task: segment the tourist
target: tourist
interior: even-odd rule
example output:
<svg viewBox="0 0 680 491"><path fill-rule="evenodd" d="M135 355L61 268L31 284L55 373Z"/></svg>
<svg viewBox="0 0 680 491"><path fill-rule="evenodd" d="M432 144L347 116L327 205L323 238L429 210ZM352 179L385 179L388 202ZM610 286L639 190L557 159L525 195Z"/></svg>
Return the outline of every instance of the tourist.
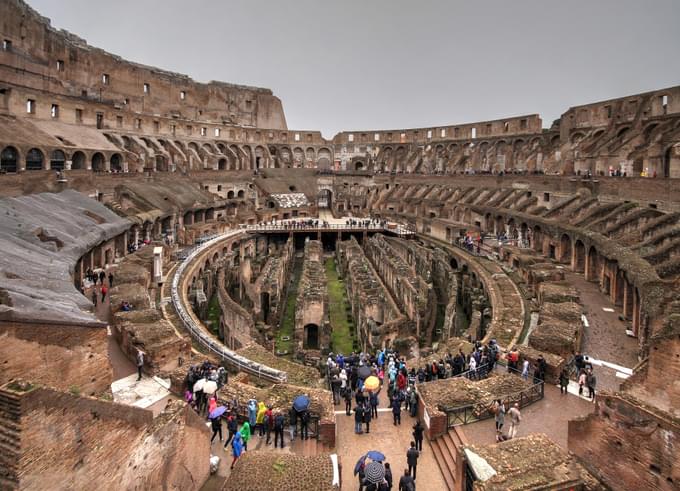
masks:
<svg viewBox="0 0 680 491"><path fill-rule="evenodd" d="M399 399L395 396L392 400L392 402L393 424L396 426L401 424L401 403Z"/></svg>
<svg viewBox="0 0 680 491"><path fill-rule="evenodd" d="M510 426L508 434L508 437L512 439L516 436L521 419L521 414L518 403L515 403L512 408L507 412L510 417Z"/></svg>
<svg viewBox="0 0 680 491"><path fill-rule="evenodd" d="M233 470L235 464L243 452L246 448L245 442L243 441L241 432L237 431L233 438L232 445L232 450L233 460L230 468Z"/></svg>
<svg viewBox="0 0 680 491"><path fill-rule="evenodd" d="M468 372L468 378L472 380L478 378L476 377L477 373L477 362L475 357L474 356L470 356Z"/></svg>
<svg viewBox="0 0 680 491"><path fill-rule="evenodd" d="M412 433L416 444L416 448L418 451L422 451L422 446L424 430L423 425L422 427L421 423L419 419L413 427L413 431Z"/></svg>
<svg viewBox="0 0 680 491"><path fill-rule="evenodd" d="M217 401L215 396L209 398L208 408L207 410L208 416L214 410L217 408Z"/></svg>
<svg viewBox="0 0 680 491"><path fill-rule="evenodd" d="M106 286L102 285L101 288L101 303L104 303L105 299L108 289Z"/></svg>
<svg viewBox="0 0 680 491"><path fill-rule="evenodd" d="M385 472L385 474L384 479L386 484L386 488L388 491L392 491L391 490L393 486L393 478L390 466L390 464L386 462L384 464Z"/></svg>
<svg viewBox="0 0 680 491"><path fill-rule="evenodd" d="M310 411L303 411L300 415L300 435L302 440L308 440L308 428L310 420Z"/></svg>
<svg viewBox="0 0 680 491"><path fill-rule="evenodd" d="M347 383L348 379L346 370L343 367L340 372L339 376L341 393L345 394L344 393L344 392L347 387Z"/></svg>
<svg viewBox="0 0 680 491"><path fill-rule="evenodd" d="M237 418L235 414L230 414L227 419L227 425L228 437L224 445L225 452L226 450L233 437L234 437L238 430L238 423Z"/></svg>
<svg viewBox="0 0 680 491"><path fill-rule="evenodd" d="M99 274L99 280L102 286L103 284L104 286L104 281L106 277L105 271L104 273L103 269Z"/></svg>
<svg viewBox="0 0 680 491"><path fill-rule="evenodd" d="M247 444L251 437L251 429L250 425L248 421L245 421L241 427L240 432L241 437L243 442L243 447L247 452Z"/></svg>
<svg viewBox="0 0 680 491"><path fill-rule="evenodd" d="M280 448L284 448L284 428L285 422L283 414L279 412L275 415L274 421L275 447L277 447L277 443L280 437Z"/></svg>
<svg viewBox="0 0 680 491"><path fill-rule="evenodd" d="M253 428L256 424L257 412L257 401L254 399L250 399L247 404L248 416L249 425Z"/></svg>
<svg viewBox="0 0 680 491"><path fill-rule="evenodd" d="M109 283L109 287L113 287L113 283L114 277L112 273L109 273L108 277Z"/></svg>
<svg viewBox="0 0 680 491"><path fill-rule="evenodd" d="M137 352L136 361L138 373L138 377L137 381L140 381L142 378L142 373L144 362L144 352L138 349Z"/></svg>
<svg viewBox="0 0 680 491"><path fill-rule="evenodd" d="M346 415L349 416L351 415L352 401L352 392L350 388L346 386L344 393Z"/></svg>
<svg viewBox="0 0 680 491"><path fill-rule="evenodd" d="M379 405L378 397L378 393L376 392L371 392L369 396L370 408L370 410L371 416L377 419L378 415L378 403Z"/></svg>
<svg viewBox="0 0 680 491"><path fill-rule="evenodd" d="M594 400L595 395L596 381L596 377L593 372L591 368L587 373L586 378L586 382L589 392L589 396L587 396L593 400Z"/></svg>
<svg viewBox="0 0 680 491"><path fill-rule="evenodd" d="M412 478L408 469L404 469L404 475L400 478L399 485L399 491L415 491L416 489L414 479Z"/></svg>
<svg viewBox="0 0 680 491"><path fill-rule="evenodd" d="M544 381L547 368L547 363L544 358L543 355L539 355L537 362L537 369L534 378L534 382L537 383Z"/></svg>
<svg viewBox="0 0 680 491"><path fill-rule="evenodd" d="M220 443L223 439L222 430L222 418L220 417L216 417L211 420L211 425L213 433L210 442L212 446L212 444L216 435L219 434Z"/></svg>
<svg viewBox="0 0 680 491"><path fill-rule="evenodd" d="M92 302L95 308L96 309L98 301L98 292L96 291L96 287L93 287L92 294L91 293L92 301Z"/></svg>
<svg viewBox="0 0 680 491"><path fill-rule="evenodd" d="M370 433L370 424L372 417L372 410L367 404L364 409L363 416L364 421L366 425L366 434Z"/></svg>
<svg viewBox="0 0 680 491"><path fill-rule="evenodd" d="M266 445L270 444L270 436L273 429L274 420L272 411L271 406L268 406L265 412L264 420L263 424L265 428L266 440Z"/></svg>
<svg viewBox="0 0 680 491"><path fill-rule="evenodd" d="M416 474L417 467L417 463L420 453L416 448L416 444L412 441L406 455L407 456L408 472L412 476L414 481L417 479Z"/></svg>
<svg viewBox="0 0 680 491"><path fill-rule="evenodd" d="M567 394L567 389L569 382L569 376L566 368L565 368L561 370L559 380L560 390L561 394Z"/></svg>
<svg viewBox="0 0 680 491"><path fill-rule="evenodd" d="M258 430L258 434L261 438L265 433L264 419L267 408L264 402L260 401L258 404L258 407L256 417L256 422L255 429Z"/></svg>
<svg viewBox="0 0 680 491"><path fill-rule="evenodd" d="M523 362L522 370L521 375L524 380L528 380L529 368L530 364L529 360L525 358Z"/></svg>
<svg viewBox="0 0 680 491"><path fill-rule="evenodd" d="M583 392L583 389L586 383L587 376L585 370L581 368L578 379L579 389L579 396L582 396Z"/></svg>
<svg viewBox="0 0 680 491"><path fill-rule="evenodd" d="M495 424L497 433L501 433L504 424L504 420L506 412L505 406L501 399L499 399L494 403Z"/></svg>
<svg viewBox="0 0 680 491"><path fill-rule="evenodd" d="M363 418L363 406L359 404L359 405L356 406L354 410L355 414L354 416L355 420L355 434L362 434L363 432L362 428Z"/></svg>
<svg viewBox="0 0 680 491"><path fill-rule="evenodd" d="M289 425L290 441L293 442L294 440L297 427L297 412L292 406L289 412Z"/></svg>
<svg viewBox="0 0 680 491"><path fill-rule="evenodd" d="M411 417L416 417L418 408L418 396L415 387L411 390L409 403L410 413Z"/></svg>

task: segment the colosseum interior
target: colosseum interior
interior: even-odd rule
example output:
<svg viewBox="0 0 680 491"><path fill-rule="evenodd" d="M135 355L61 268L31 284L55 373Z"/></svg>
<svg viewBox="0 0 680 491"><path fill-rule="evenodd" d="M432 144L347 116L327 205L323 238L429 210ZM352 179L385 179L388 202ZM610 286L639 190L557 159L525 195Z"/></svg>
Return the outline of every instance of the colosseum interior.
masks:
<svg viewBox="0 0 680 491"><path fill-rule="evenodd" d="M76 35L59 29L21 0L2 0L0 66L0 475L0 489L110 489L339 490L355 486L354 462L371 449L384 452L398 482L415 419L423 423L425 440L418 471L429 490L678 490L680 479L680 85L569 108L548 129L538 114L438 127L340 132L328 141L319 132L288 129L281 100L269 89L219 82L199 83L182 74L133 63L90 45ZM216 404L227 407L239 425L250 418L247 401L262 401L285 421L285 448L275 448L253 430L249 448L231 470L232 450L211 442L211 422L192 394L196 369L220 366ZM371 438L356 433L336 381L343 363L348 385L363 385L362 367L377 375L384 356L384 387L391 385L387 365L391 352L417 372L406 394L415 393L414 416L403 410L404 426L393 426L388 390L381 390ZM494 400L520 405L524 418L517 438L493 438ZM289 439L290 407L299 395L307 395L310 439ZM594 372L595 397L578 388L583 366ZM474 351L483 358L475 370L466 361Z"/></svg>

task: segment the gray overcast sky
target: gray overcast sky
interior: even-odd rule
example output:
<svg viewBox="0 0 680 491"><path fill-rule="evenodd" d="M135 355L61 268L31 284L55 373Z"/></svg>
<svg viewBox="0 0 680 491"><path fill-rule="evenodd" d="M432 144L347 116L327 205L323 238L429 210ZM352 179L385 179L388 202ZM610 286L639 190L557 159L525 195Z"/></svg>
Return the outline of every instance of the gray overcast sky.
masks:
<svg viewBox="0 0 680 491"><path fill-rule="evenodd" d="M282 99L289 128L321 130L328 139L341 130L405 128L471 122L539 112L546 127L570 106L680 84L680 1L676 0L441 0L239 0L235 1L127 0L29 0L29 4L52 21L53 26L75 32L93 45L138 62L187 74L199 81L218 80L267 87Z"/></svg>

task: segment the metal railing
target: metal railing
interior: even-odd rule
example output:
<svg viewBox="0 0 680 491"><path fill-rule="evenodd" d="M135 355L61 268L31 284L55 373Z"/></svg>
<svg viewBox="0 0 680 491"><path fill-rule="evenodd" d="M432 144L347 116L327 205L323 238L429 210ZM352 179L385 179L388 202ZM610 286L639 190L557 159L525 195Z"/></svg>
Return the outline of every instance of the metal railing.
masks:
<svg viewBox="0 0 680 491"><path fill-rule="evenodd" d="M494 400L488 401L456 407L445 407L441 406L437 408L446 413L448 427L471 423L494 417L492 410L496 399L501 399L510 407L516 403L522 408L544 398L544 382L540 381L524 390L500 397L496 397Z"/></svg>
<svg viewBox="0 0 680 491"><path fill-rule="evenodd" d="M233 230L225 233L209 240L192 250L183 262L179 264L172 280L171 297L174 307L183 325L189 332L195 341L209 352L214 354L224 361L240 370L261 378L274 382L287 382L287 373L250 360L228 349L208 332L202 324L196 320L185 305L179 287L184 271L200 253L219 242L243 233L239 230Z"/></svg>
<svg viewBox="0 0 680 491"><path fill-rule="evenodd" d="M391 228L389 224L385 225L377 224L366 224L368 225L356 224L328 223L308 224L304 222L285 222L273 224L249 224L251 225L242 224L241 229L254 232L279 232L302 231L383 231L397 234L398 235L411 235L416 233L414 231L401 225L396 225Z"/></svg>

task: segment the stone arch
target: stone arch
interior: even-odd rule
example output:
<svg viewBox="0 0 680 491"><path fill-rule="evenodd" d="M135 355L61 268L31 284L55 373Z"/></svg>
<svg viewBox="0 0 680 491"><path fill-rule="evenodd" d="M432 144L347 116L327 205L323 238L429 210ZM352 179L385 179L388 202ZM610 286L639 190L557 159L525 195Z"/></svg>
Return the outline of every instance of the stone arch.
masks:
<svg viewBox="0 0 680 491"><path fill-rule="evenodd" d="M630 126L624 126L624 127L618 130L616 134L616 137L619 138L623 137L630 129Z"/></svg>
<svg viewBox="0 0 680 491"><path fill-rule="evenodd" d="M304 150L300 147L295 147L293 150L293 166L297 168L298 167L304 167L305 155Z"/></svg>
<svg viewBox="0 0 680 491"><path fill-rule="evenodd" d="M86 158L85 154L81 151L77 151L72 155L72 159L71 169L76 170L81 170L86 168Z"/></svg>
<svg viewBox="0 0 680 491"><path fill-rule="evenodd" d="M305 151L306 160L312 163L316 161L316 153L313 147L308 147Z"/></svg>
<svg viewBox="0 0 680 491"><path fill-rule="evenodd" d="M562 234L560 241L560 262L570 264L572 259L572 242L570 237L566 234Z"/></svg>
<svg viewBox="0 0 680 491"><path fill-rule="evenodd" d="M574 244L573 257L572 264L572 268L575 272L579 272L583 273L585 270L586 255L584 243L579 239L577 239Z"/></svg>
<svg viewBox="0 0 680 491"><path fill-rule="evenodd" d="M60 171L64 169L66 157L64 152L60 149L56 149L51 152L50 158L50 167L52 170L56 170Z"/></svg>
<svg viewBox="0 0 680 491"><path fill-rule="evenodd" d="M319 349L320 346L319 341L319 325L311 323L304 326L304 342L303 349Z"/></svg>
<svg viewBox="0 0 680 491"><path fill-rule="evenodd" d="M44 154L40 149L36 148L32 148L27 152L26 157L26 171L35 170L42 170L44 167Z"/></svg>
<svg viewBox="0 0 680 491"><path fill-rule="evenodd" d="M155 157L155 170L161 172L165 172L169 171L169 168L168 161L167 157L163 155L157 154Z"/></svg>
<svg viewBox="0 0 680 491"><path fill-rule="evenodd" d="M238 189L237 196L239 199L243 199L245 197L245 193L243 189L239 190Z"/></svg>
<svg viewBox="0 0 680 491"><path fill-rule="evenodd" d="M570 137L570 142L575 145L579 143L584 137L585 136L583 132L578 131L573 133Z"/></svg>
<svg viewBox="0 0 680 491"><path fill-rule="evenodd" d="M94 172L105 172L105 157L101 152L97 152L92 155L91 162L91 167Z"/></svg>
<svg viewBox="0 0 680 491"><path fill-rule="evenodd" d="M317 168L326 170L330 170L332 166L332 153L328 148L324 147L319 149L318 153Z"/></svg>
<svg viewBox="0 0 680 491"><path fill-rule="evenodd" d="M8 172L13 173L17 172L19 165L19 152L15 147L11 146L6 146L0 154L0 172L4 173Z"/></svg>
<svg viewBox="0 0 680 491"><path fill-rule="evenodd" d="M261 146L257 146L254 151L255 157L255 168L257 169L264 168L268 168L265 148Z"/></svg>
<svg viewBox="0 0 680 491"><path fill-rule="evenodd" d="M110 160L110 166L112 171L117 172L123 172L123 166L122 157L119 153L115 153L111 155Z"/></svg>
<svg viewBox="0 0 680 491"><path fill-rule="evenodd" d="M227 194L227 199L234 199L235 195L235 194L233 190L229 190Z"/></svg>
<svg viewBox="0 0 680 491"><path fill-rule="evenodd" d="M599 282L600 270L600 258L595 246L591 246L588 250L586 268L586 280L591 281Z"/></svg>
<svg viewBox="0 0 680 491"><path fill-rule="evenodd" d="M220 158L218 162L218 170L227 170L228 164L228 162L226 158Z"/></svg>

